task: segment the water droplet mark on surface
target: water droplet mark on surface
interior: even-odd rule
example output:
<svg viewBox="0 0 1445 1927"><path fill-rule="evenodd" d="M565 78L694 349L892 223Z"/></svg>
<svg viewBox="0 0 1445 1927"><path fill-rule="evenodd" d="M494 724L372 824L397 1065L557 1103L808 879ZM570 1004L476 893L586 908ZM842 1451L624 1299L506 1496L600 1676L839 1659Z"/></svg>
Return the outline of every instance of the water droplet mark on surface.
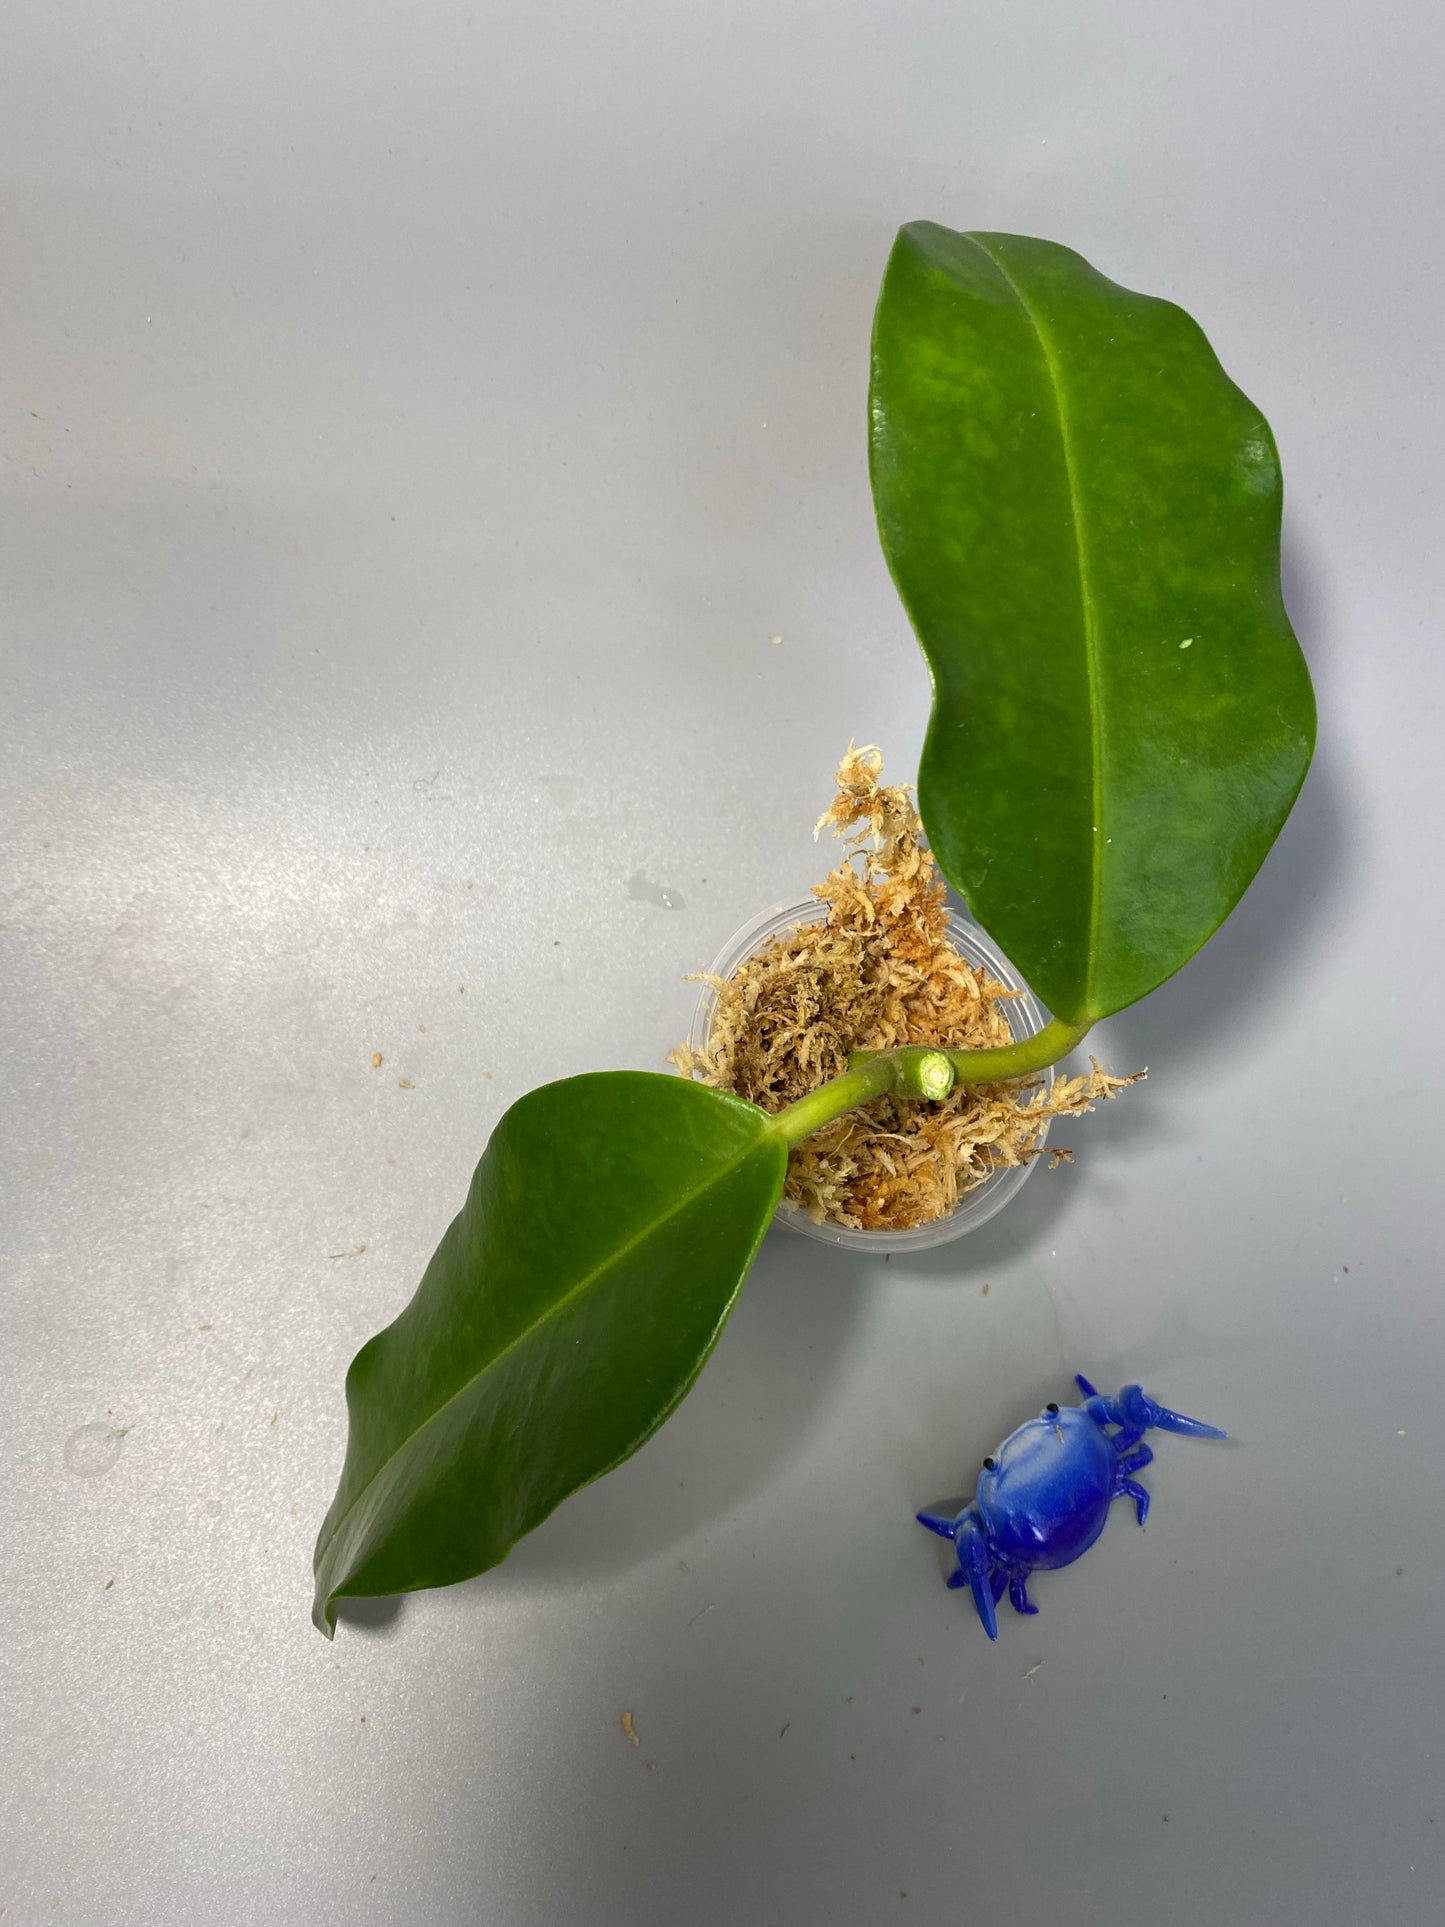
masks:
<svg viewBox="0 0 1445 1927"><path fill-rule="evenodd" d="M66 1440L63 1452L64 1462L68 1470L80 1477L100 1478L112 1470L120 1456L127 1428L118 1428L104 1422L93 1422L78 1427Z"/></svg>
<svg viewBox="0 0 1445 1927"><path fill-rule="evenodd" d="M642 872L638 870L628 881L628 894L632 899L649 902L668 910L686 908L683 899L676 891L648 879Z"/></svg>

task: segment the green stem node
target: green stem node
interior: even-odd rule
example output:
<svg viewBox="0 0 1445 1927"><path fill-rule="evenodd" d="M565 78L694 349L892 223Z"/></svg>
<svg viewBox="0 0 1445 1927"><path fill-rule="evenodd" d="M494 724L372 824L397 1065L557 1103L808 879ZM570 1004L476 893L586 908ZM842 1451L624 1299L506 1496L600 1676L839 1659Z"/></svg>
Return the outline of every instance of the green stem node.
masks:
<svg viewBox="0 0 1445 1927"><path fill-rule="evenodd" d="M881 1095L893 1095L938 1101L947 1096L956 1080L950 1053L930 1048L910 1047L866 1054L868 1059L775 1114L771 1125L790 1147L848 1111Z"/></svg>
<svg viewBox="0 0 1445 1927"><path fill-rule="evenodd" d="M971 1085L1012 1080L1043 1069L1057 1062L1080 1043L1091 1026L1087 1023L1072 1024L1054 1018L1038 1033L1005 1046L982 1050L951 1050L944 1052L954 1072L954 1082ZM855 1052L849 1056L850 1074L853 1069L894 1054L890 1052Z"/></svg>
<svg viewBox="0 0 1445 1927"><path fill-rule="evenodd" d="M912 1047L852 1053L848 1071L788 1106L771 1118L772 1127L790 1148L846 1112L882 1095L942 1100L957 1083L972 1085L1008 1081L1032 1074L1060 1060L1082 1040L1090 1025L1070 1024L1056 1018L1035 1035L998 1048L972 1051Z"/></svg>

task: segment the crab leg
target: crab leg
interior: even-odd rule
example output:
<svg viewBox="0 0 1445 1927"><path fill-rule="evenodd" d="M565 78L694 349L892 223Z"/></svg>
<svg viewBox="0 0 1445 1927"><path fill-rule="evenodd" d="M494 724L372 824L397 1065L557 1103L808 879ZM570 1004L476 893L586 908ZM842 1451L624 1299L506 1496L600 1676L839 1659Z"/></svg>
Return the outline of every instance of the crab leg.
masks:
<svg viewBox="0 0 1445 1927"><path fill-rule="evenodd" d="M1009 1584L1009 1595L1011 1603L1017 1613L1025 1615L1036 1615L1039 1609L1029 1601L1027 1594L1027 1574L1013 1576Z"/></svg>
<svg viewBox="0 0 1445 1927"><path fill-rule="evenodd" d="M1141 1528L1145 1525L1150 1505L1150 1495L1147 1490L1133 1480L1126 1477L1120 1479L1117 1486L1115 1496L1127 1496L1133 1498L1136 1503L1138 1524Z"/></svg>

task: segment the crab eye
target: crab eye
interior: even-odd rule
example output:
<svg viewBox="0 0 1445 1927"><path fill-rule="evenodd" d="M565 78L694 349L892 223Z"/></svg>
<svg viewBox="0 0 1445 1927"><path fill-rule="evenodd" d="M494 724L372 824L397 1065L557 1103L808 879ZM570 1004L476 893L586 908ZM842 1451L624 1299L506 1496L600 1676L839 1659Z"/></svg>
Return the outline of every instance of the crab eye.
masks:
<svg viewBox="0 0 1445 1927"><path fill-rule="evenodd" d="M1050 1402L1046 1407L1046 1411L1051 1414L1057 1414L1060 1408L1056 1402Z"/></svg>
<svg viewBox="0 0 1445 1927"><path fill-rule="evenodd" d="M991 1456L984 1459L983 1464L983 1469L988 1470L993 1470L996 1466L996 1460Z"/></svg>

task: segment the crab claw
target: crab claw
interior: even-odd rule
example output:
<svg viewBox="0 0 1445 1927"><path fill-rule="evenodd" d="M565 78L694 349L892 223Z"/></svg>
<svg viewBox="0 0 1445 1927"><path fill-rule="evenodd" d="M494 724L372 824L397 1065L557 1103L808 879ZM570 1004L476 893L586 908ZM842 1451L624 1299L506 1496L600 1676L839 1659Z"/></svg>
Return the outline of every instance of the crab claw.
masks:
<svg viewBox="0 0 1445 1927"><path fill-rule="evenodd" d="M1148 1417L1143 1421L1147 1426L1199 1438L1225 1439L1228 1434L1219 1428L1180 1414L1158 1404L1142 1393L1142 1388L1130 1385L1121 1395L1121 1403L1132 1404L1131 1394L1136 1394Z"/></svg>
<svg viewBox="0 0 1445 1927"><path fill-rule="evenodd" d="M991 1559L984 1531L976 1517L966 1515L957 1522L955 1534L960 1573L954 1577L964 1577L970 1586L978 1615L990 1640L998 1640L998 1628L991 1579Z"/></svg>
<svg viewBox="0 0 1445 1927"><path fill-rule="evenodd" d="M1085 1397L1084 1408L1100 1427L1116 1426L1120 1428L1113 1442L1120 1451L1133 1446L1147 1429L1156 1428L1196 1437L1223 1439L1228 1435L1220 1429L1175 1412L1151 1400L1137 1383L1125 1385L1115 1398L1099 1394L1081 1374L1075 1379Z"/></svg>
<svg viewBox="0 0 1445 1927"><path fill-rule="evenodd" d="M920 1511L916 1516L916 1521L940 1536L953 1540L955 1536L955 1519Z"/></svg>

